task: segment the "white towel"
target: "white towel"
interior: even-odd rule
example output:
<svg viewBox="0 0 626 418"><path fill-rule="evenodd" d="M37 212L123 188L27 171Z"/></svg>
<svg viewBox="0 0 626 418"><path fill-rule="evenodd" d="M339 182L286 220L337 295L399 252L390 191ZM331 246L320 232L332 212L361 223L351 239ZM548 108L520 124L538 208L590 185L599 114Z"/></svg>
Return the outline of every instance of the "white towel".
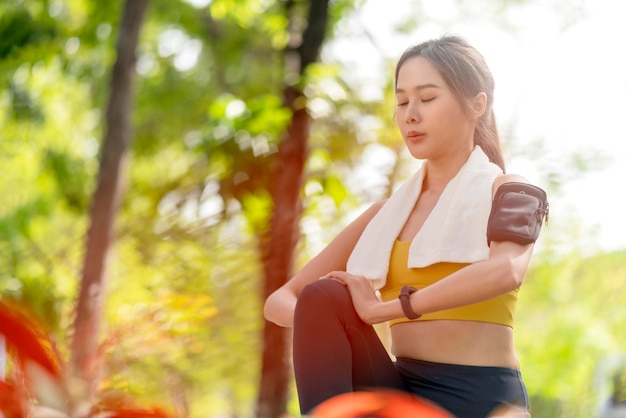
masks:
<svg viewBox="0 0 626 418"><path fill-rule="evenodd" d="M438 201L412 242L409 251L408 268L424 267L439 262L470 263L486 259L489 251L486 236L486 227L491 207L492 187L495 178L503 171L495 164L491 163L480 147L476 146L473 152L454 178L449 181ZM347 265L347 271L352 274L364 276L371 280L373 288L377 290L383 287L386 281L392 248L411 212L420 194L425 170L425 162L417 172L395 191L366 227L349 258Z"/></svg>

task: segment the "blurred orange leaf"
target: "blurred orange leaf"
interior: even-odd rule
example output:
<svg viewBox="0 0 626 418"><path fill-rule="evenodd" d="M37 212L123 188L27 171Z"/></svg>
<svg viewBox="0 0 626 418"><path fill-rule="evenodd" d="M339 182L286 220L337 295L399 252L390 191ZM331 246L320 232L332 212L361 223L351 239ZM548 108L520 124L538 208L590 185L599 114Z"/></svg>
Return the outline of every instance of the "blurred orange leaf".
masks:
<svg viewBox="0 0 626 418"><path fill-rule="evenodd" d="M5 418L21 418L26 417L26 407L24 395L12 385L1 380L0 381L0 410Z"/></svg>
<svg viewBox="0 0 626 418"><path fill-rule="evenodd" d="M43 332L38 324L32 317L16 306L11 306L0 300L0 333L5 336L8 347L13 350L16 356L20 361L23 369L28 360L32 361L38 364L55 377L60 377L61 373L61 368L58 353L54 350L54 346L48 336Z"/></svg>

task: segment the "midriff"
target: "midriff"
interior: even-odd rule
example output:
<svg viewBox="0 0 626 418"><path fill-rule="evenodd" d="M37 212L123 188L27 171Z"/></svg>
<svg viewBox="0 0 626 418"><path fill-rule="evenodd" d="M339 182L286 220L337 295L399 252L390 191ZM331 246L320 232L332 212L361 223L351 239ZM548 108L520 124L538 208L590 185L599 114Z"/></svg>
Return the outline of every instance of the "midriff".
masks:
<svg viewBox="0 0 626 418"><path fill-rule="evenodd" d="M520 369L519 360L514 348L512 328L502 325L482 322L447 320L418 322L405 322L396 324L391 327L391 353L397 357L405 357L434 362L478 366L506 367L516 369Z"/></svg>

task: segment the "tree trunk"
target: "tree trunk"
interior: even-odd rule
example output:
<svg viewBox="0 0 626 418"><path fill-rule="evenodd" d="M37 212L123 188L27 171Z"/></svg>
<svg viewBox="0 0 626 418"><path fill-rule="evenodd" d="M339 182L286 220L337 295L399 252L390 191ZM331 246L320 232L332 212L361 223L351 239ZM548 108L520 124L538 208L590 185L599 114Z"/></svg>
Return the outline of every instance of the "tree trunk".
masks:
<svg viewBox="0 0 626 418"><path fill-rule="evenodd" d="M93 198L90 214L91 222L86 241L86 249L74 324L74 332L71 344L71 367L73 376L80 378L84 383L89 395L93 396L97 387L102 363L98 350L98 341L105 288L105 270L108 253L113 241L114 220L123 192L123 178L128 150L132 141L131 124L131 113L133 105L132 89L135 75L136 48L143 19L149 0L127 0L124 7L117 44L117 58L112 72L110 97L106 115L106 132L104 138L100 164L98 183Z"/></svg>
<svg viewBox="0 0 626 418"><path fill-rule="evenodd" d="M285 87L285 104L292 110L293 116L284 139L279 148L278 160L272 177L274 181L271 190L273 208L268 231L262 247L264 275L265 276L263 294L264 299L281 286L292 276L295 256L295 248L299 238L299 224L301 216L302 204L300 197L304 176L304 169L308 155L308 133L310 118L305 106L305 97L300 88ZM263 332L263 345L261 378L257 409L257 418L276 418L286 413L291 377L291 332L266 321ZM328 0L319 1L311 0L309 7L308 25L302 37L302 43L294 50L286 51L287 54L296 54L299 68L295 69L302 77L305 73L308 65L317 61L325 37L328 18ZM285 62L295 62L288 58Z"/></svg>
<svg viewBox="0 0 626 418"><path fill-rule="evenodd" d="M273 176L276 180L272 193L274 207L268 233L267 247L264 259L264 298L286 282L292 274L295 247L299 238L298 227L301 211L300 193L305 162L307 155L307 135L309 118L305 109L300 109L295 112L286 137L280 147L277 173ZM263 333L263 351L261 380L257 416L259 418L274 418L285 414L288 399L290 376L290 330L275 325L266 321Z"/></svg>

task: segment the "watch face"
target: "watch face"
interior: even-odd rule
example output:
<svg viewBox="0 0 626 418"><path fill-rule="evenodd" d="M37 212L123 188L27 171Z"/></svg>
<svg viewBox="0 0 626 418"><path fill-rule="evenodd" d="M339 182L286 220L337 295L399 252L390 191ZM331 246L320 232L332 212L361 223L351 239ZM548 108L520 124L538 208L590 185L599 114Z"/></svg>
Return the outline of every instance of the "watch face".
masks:
<svg viewBox="0 0 626 418"><path fill-rule="evenodd" d="M417 291L417 289L413 287L409 286L403 286L401 290L401 294L405 295L409 295Z"/></svg>

